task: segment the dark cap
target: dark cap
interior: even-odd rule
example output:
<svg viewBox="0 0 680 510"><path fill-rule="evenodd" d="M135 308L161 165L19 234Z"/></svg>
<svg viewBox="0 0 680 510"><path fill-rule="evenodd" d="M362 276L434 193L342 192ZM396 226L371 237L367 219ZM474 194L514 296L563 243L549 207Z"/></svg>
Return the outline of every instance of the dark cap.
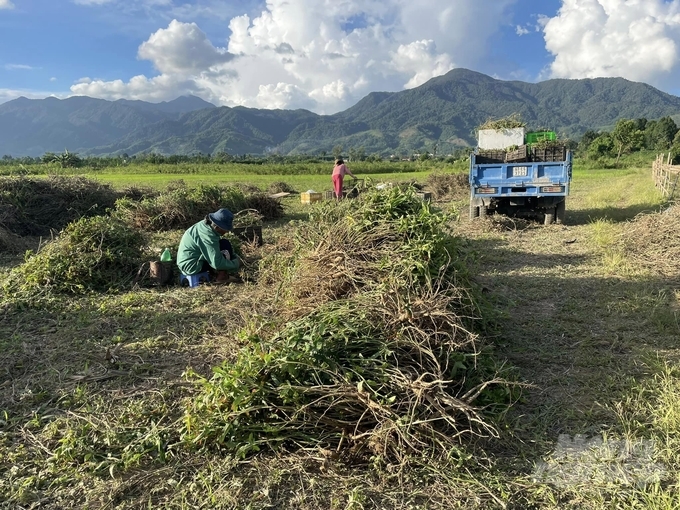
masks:
<svg viewBox="0 0 680 510"><path fill-rule="evenodd" d="M233 226L233 216L232 212L227 209L223 208L215 212L208 215L208 217L215 225L224 230L228 231L232 230Z"/></svg>

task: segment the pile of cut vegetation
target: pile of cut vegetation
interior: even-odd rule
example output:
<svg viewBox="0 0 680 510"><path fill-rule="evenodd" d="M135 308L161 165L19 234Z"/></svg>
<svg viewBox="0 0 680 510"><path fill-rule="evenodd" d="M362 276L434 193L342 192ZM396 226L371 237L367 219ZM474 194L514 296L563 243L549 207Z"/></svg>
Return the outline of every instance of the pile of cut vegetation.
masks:
<svg viewBox="0 0 680 510"><path fill-rule="evenodd" d="M440 200L446 198L462 198L469 195L470 187L467 174L439 173L436 172L429 175L426 182L427 189L431 190L435 199Z"/></svg>
<svg viewBox="0 0 680 510"><path fill-rule="evenodd" d="M72 293L78 293L89 290L102 291L120 288L128 284L135 275L144 258L145 239L141 233L118 220L103 216L89 217L71 223L54 239L46 243L35 253L28 252L25 262L12 270L3 286L6 296L10 297L33 296L54 291Z"/></svg>
<svg viewBox="0 0 680 510"><path fill-rule="evenodd" d="M105 214L107 209L113 206L118 196L111 186L78 176L49 176L45 178L20 176L0 177L0 225L11 232L23 236L40 236L49 235L52 230L59 231L69 223L79 218Z"/></svg>
<svg viewBox="0 0 680 510"><path fill-rule="evenodd" d="M17 235L0 226L0 252L11 254L17 254L26 251L31 245L29 238Z"/></svg>
<svg viewBox="0 0 680 510"><path fill-rule="evenodd" d="M659 213L640 215L626 225L619 239L619 244L625 253L628 259L633 261L638 265L666 277L680 277L680 206L675 205Z"/></svg>
<svg viewBox="0 0 680 510"><path fill-rule="evenodd" d="M278 200L270 198L262 192L246 195L238 186L202 185L192 188L180 181L169 185L166 190L154 196L147 196L138 201L131 198L122 198L115 202L115 216L136 228L148 231L156 231L186 228L205 217L205 215L225 207L235 213L245 209L257 209L264 219L274 219L283 216L283 208Z"/></svg>
<svg viewBox="0 0 680 510"><path fill-rule="evenodd" d="M518 112L508 116L500 119L489 119L479 126L477 130L495 130L512 129L526 127L526 123L521 120L521 116Z"/></svg>
<svg viewBox="0 0 680 510"><path fill-rule="evenodd" d="M152 187L146 186L142 186L132 185L121 189L118 194L118 198L124 198L129 199L135 201L140 201L146 199L152 199L160 195L160 191Z"/></svg>
<svg viewBox="0 0 680 510"><path fill-rule="evenodd" d="M273 182L269 185L267 190L269 194L284 193L289 193L294 194L298 192L292 186L285 182L281 181L276 181L278 182Z"/></svg>
<svg viewBox="0 0 680 510"><path fill-rule="evenodd" d="M187 408L182 439L194 447L220 448L242 456L267 448L321 448L398 461L407 456L445 452L469 434L494 434L480 412L480 407L504 400L506 391L477 363L481 344L471 325L479 315L462 260L462 244L447 230L451 219L418 198L414 189L395 189L369 192L355 201L321 205L297 230L293 245L262 260L259 286L270 296L275 293L272 315L280 322L263 325L235 359L215 368L211 379L190 374L203 388Z"/></svg>

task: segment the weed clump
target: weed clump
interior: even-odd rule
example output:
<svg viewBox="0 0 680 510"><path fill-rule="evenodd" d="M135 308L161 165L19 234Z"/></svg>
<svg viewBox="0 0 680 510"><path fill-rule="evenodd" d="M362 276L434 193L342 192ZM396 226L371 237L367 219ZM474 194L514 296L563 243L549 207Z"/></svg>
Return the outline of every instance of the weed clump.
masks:
<svg viewBox="0 0 680 510"><path fill-rule="evenodd" d="M242 456L264 448L287 447L346 449L352 454L394 459L433 450L445 451L467 434L494 434L493 428L484 421L478 407L493 402L489 388L496 385L478 366L479 338L471 330L478 309L469 291L458 241L447 230L448 218L417 197L414 190L391 189L387 191L366 193L361 199L318 208L309 222L299 226L293 251L262 261L264 281L278 283L276 315L288 321L272 330L249 335L249 343L235 360L215 368L211 379L189 374L203 388L187 409L182 439L193 447L218 447Z"/></svg>
<svg viewBox="0 0 680 510"><path fill-rule="evenodd" d="M144 257L143 248L145 241L144 236L121 221L107 217L99 216L91 218L84 218L70 224L53 240L47 243L36 253L27 252L26 261L12 270L4 286L6 295L23 294L30 296L51 291L71 293L79 293L85 291L106 291L110 289L120 288L129 282L135 274Z"/></svg>
<svg viewBox="0 0 680 510"><path fill-rule="evenodd" d="M103 214L114 205L117 195L111 186L78 176L49 176L45 179L36 177L17 176L0 178L0 224L9 231L22 236L48 236L52 230L59 231L69 223L82 217L89 217Z"/></svg>

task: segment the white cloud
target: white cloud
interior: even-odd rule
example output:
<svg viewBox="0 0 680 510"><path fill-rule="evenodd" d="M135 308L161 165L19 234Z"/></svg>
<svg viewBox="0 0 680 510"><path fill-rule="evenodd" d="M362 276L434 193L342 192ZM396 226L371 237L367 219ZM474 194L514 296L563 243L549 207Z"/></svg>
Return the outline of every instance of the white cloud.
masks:
<svg viewBox="0 0 680 510"><path fill-rule="evenodd" d="M526 35L530 33L530 30L524 27L518 25L515 30L517 35L521 36Z"/></svg>
<svg viewBox="0 0 680 510"><path fill-rule="evenodd" d="M152 61L155 67L162 73L175 74L197 74L217 64L229 61L234 57L223 49L214 47L195 23L183 23L173 20L166 29L160 29L141 45L138 52L139 58Z"/></svg>
<svg viewBox="0 0 680 510"><path fill-rule="evenodd" d="M3 9L10 9L14 8L14 7L13 3L9 0L0 0L0 10Z"/></svg>
<svg viewBox="0 0 680 510"><path fill-rule="evenodd" d="M152 62L160 74L155 77L138 76L127 82L116 80L107 82L98 80L72 85L74 93L116 98L131 94L140 99L170 98L189 91L216 103L264 108L308 108L321 113L331 113L347 108L373 90L398 90L419 85L431 78L445 73L456 65L475 68L478 57L487 53L489 39L499 28L505 17L505 10L518 0L457 0L454 7L449 0L267 0L264 9L254 17L246 13L230 17L225 48L215 46L197 24L173 20L168 26L155 32L139 48L138 57Z"/></svg>
<svg viewBox="0 0 680 510"><path fill-rule="evenodd" d="M29 65L21 64L7 64L3 67L7 70L31 70L40 69Z"/></svg>
<svg viewBox="0 0 680 510"><path fill-rule="evenodd" d="M676 82L679 76L678 47L680 40L680 0L563 0L562 6L555 17L538 19L542 25L547 49L555 58L545 73L551 77L568 78L621 77L636 81L643 81L660 86Z"/></svg>
<svg viewBox="0 0 680 510"><path fill-rule="evenodd" d="M71 86L71 92L75 95L84 95L109 99L136 99L157 102L175 99L180 95L192 94L201 96L200 92L193 81L180 79L171 75L162 75L149 79L144 76L140 75L132 78L126 83L122 80L106 81L99 80L81 79L78 83Z"/></svg>
<svg viewBox="0 0 680 510"><path fill-rule="evenodd" d="M57 80L57 78L55 77L50 77L49 81L52 82L58 81Z"/></svg>
<svg viewBox="0 0 680 510"><path fill-rule="evenodd" d="M446 73L454 67L448 55L437 53L436 46L433 40L422 40L413 42L407 45L400 45L395 53L392 57L392 62L396 69L402 72L412 75L412 78L403 86L406 88L412 88L420 85L432 78Z"/></svg>

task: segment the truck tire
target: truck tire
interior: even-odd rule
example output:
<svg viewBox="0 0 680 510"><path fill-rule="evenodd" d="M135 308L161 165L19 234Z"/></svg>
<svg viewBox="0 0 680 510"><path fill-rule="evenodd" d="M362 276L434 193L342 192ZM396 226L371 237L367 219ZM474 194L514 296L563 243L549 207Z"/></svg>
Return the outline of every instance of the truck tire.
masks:
<svg viewBox="0 0 680 510"><path fill-rule="evenodd" d="M553 223L555 219L555 214L556 208L549 208L551 209L546 209L544 219L544 225L549 225Z"/></svg>
<svg viewBox="0 0 680 510"><path fill-rule="evenodd" d="M470 219L473 220L479 217L480 213L480 209L477 205L470 204L469 213Z"/></svg>
<svg viewBox="0 0 680 510"><path fill-rule="evenodd" d="M489 214L489 210L488 206L484 205L480 205L482 206L479 206L479 216L484 218L488 216Z"/></svg>
<svg viewBox="0 0 680 510"><path fill-rule="evenodd" d="M558 203L556 207L556 211L555 220L556 224L563 224L565 219L566 213L566 201L563 201Z"/></svg>

